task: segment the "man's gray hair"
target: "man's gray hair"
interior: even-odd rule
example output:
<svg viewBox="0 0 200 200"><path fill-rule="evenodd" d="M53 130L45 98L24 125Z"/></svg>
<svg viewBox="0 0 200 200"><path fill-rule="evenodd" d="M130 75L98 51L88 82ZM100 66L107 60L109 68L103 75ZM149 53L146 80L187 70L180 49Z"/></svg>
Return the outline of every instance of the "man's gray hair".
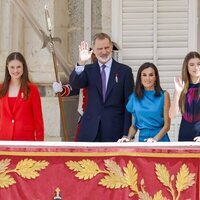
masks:
<svg viewBox="0 0 200 200"><path fill-rule="evenodd" d="M94 47L96 39L100 39L101 40L107 38L109 41L111 45L112 43L112 41L109 35L105 33L96 33L93 38L92 44Z"/></svg>

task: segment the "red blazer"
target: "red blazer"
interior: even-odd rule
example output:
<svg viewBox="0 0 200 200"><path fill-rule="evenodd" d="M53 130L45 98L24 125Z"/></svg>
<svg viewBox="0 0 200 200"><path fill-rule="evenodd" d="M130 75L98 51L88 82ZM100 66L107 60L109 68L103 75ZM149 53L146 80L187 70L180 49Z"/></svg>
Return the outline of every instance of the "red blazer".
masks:
<svg viewBox="0 0 200 200"><path fill-rule="evenodd" d="M41 105L41 101L39 93L37 86L33 84L29 84L30 89L30 93L29 97L25 101L23 93L20 89L13 109L13 113L10 109L8 101L8 95L7 93L4 97L0 98L0 140L15 140L32 141L36 141L34 140L40 141L44 140L44 127L42 113Z"/></svg>

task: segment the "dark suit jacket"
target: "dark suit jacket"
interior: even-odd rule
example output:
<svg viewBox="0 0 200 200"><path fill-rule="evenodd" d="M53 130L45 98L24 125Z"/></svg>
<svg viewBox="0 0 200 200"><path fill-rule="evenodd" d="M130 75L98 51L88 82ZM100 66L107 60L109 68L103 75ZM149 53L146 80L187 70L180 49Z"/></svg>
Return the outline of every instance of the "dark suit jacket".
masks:
<svg viewBox="0 0 200 200"><path fill-rule="evenodd" d="M102 91L102 86L101 79L100 68L97 62L93 64L86 65L84 71L79 75L76 74L75 69L70 76L70 83L73 88L82 88L87 87L88 95L88 99L86 109L83 115L81 123L80 132L78 137L78 141L86 141L90 142L94 141L97 135L99 129L99 125L101 125L102 131L101 137L102 141L109 142L115 142L124 135L127 135L129 128L131 124L131 114L127 112L125 107L128 100L128 98L133 91L134 82L133 81L133 75L130 67L123 64L117 62L113 60L112 64L106 92L106 97L105 102L103 102Z"/></svg>

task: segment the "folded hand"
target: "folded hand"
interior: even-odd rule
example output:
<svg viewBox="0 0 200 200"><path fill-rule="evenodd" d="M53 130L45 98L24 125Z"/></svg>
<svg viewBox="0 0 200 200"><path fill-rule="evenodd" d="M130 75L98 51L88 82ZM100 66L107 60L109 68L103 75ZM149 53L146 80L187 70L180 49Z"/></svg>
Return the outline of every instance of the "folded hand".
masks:
<svg viewBox="0 0 200 200"><path fill-rule="evenodd" d="M129 142L130 142L130 139L126 137L123 137L117 141L118 143Z"/></svg>
<svg viewBox="0 0 200 200"><path fill-rule="evenodd" d="M195 142L200 142L200 136L198 136L193 139Z"/></svg>
<svg viewBox="0 0 200 200"><path fill-rule="evenodd" d="M153 138L147 138L145 141L149 143L153 143L157 142L157 140Z"/></svg>

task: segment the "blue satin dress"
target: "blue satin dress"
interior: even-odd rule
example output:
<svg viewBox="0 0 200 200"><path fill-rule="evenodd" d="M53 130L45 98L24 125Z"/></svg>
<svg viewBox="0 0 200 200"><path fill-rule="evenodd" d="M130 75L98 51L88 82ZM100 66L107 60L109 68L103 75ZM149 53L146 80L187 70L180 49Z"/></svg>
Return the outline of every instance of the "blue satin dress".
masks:
<svg viewBox="0 0 200 200"><path fill-rule="evenodd" d="M162 91L160 96L155 96L155 91L153 90L150 91L144 90L144 94L142 98L140 99L137 98L134 93L129 97L129 100L126 106L128 112L132 113L132 114L134 118L133 122L133 126L137 128L140 132L139 133L139 140L140 142L144 142L147 138L151 138L155 136L162 129L164 125L164 91L163 93ZM167 142L170 141L167 133L158 141L163 141Z"/></svg>

